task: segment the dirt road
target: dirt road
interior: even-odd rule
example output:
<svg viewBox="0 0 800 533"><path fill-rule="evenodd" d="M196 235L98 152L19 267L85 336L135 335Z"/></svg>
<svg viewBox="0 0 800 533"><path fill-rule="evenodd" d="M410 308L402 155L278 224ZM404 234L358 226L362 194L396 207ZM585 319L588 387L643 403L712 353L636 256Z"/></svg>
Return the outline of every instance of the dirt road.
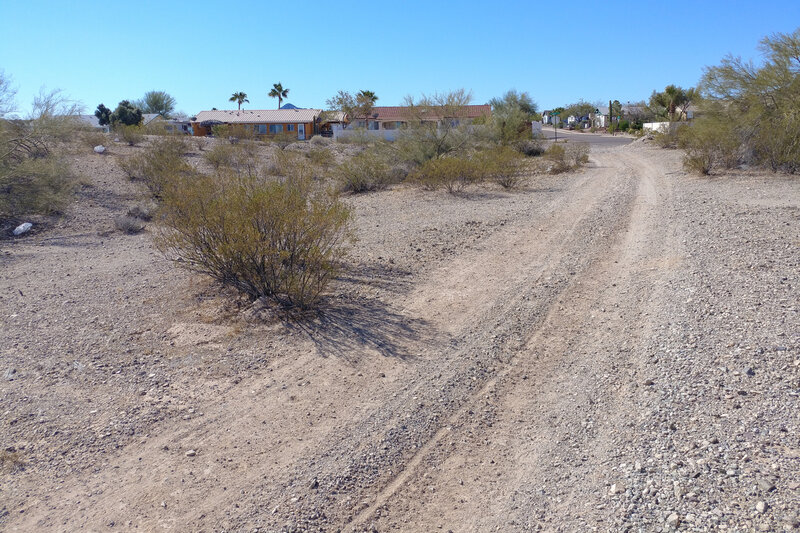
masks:
<svg viewBox="0 0 800 533"><path fill-rule="evenodd" d="M48 245L45 236L13 244L3 256L1 315L10 318L1 336L3 369L16 369L0 386L3 396L2 444L21 456L25 468L3 472L0 526L7 531L144 530L205 531L637 531L796 527L800 496L800 320L798 316L800 186L795 178L738 173L723 179L697 179L681 172L678 154L636 145L593 151L590 167L574 175L540 178L522 192L483 191L465 199L401 188L353 199L359 235L351 270L324 314L309 323L256 319L260 309L234 310L203 281L174 269L151 250L147 236L74 237L75 247ZM93 309L70 313L63 308L89 307L84 262L101 259L91 275ZM34 276L59 271L45 284ZM34 305L53 294L53 305Z"/></svg>

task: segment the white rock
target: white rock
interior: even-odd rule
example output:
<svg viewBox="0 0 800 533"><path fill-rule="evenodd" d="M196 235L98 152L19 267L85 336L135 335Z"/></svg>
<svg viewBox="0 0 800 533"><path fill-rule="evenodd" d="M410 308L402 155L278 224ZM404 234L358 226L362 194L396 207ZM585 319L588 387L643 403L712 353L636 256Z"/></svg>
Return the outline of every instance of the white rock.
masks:
<svg viewBox="0 0 800 533"><path fill-rule="evenodd" d="M27 222L20 225L13 230L13 234L16 236L23 234L29 231L32 227L32 223Z"/></svg>
<svg viewBox="0 0 800 533"><path fill-rule="evenodd" d="M104 153L106 150L105 146L101 145L99 145L94 147L94 152L100 154Z"/></svg>

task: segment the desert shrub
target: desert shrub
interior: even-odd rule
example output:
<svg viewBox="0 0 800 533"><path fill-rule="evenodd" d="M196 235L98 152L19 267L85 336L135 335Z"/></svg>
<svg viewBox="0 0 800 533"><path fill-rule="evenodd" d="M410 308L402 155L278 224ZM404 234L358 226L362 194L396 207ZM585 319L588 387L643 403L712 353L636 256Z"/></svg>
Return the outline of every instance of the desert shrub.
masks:
<svg viewBox="0 0 800 533"><path fill-rule="evenodd" d="M393 175L391 167L384 158L374 151L367 150L358 154L337 167L334 173L340 188L343 192L360 193L385 189L392 181Z"/></svg>
<svg viewBox="0 0 800 533"><path fill-rule="evenodd" d="M556 174L568 171L583 166L588 162L589 158L590 146L586 143L573 143L569 144L554 144L549 147L545 154L546 159L550 162L550 173Z"/></svg>
<svg viewBox="0 0 800 533"><path fill-rule="evenodd" d="M119 137L124 142L130 146L134 146L141 143L144 139L143 127L133 125L117 125L114 131Z"/></svg>
<svg viewBox="0 0 800 533"><path fill-rule="evenodd" d="M629 130L630 126L630 122L627 120L621 120L619 123L619 130L624 132L625 131Z"/></svg>
<svg viewBox="0 0 800 533"><path fill-rule="evenodd" d="M140 179L144 181L154 196L159 198L166 182L172 179L177 175L191 173L193 168L182 158L187 148L184 138L176 135L157 139L143 152L120 162L121 167L131 179Z"/></svg>
<svg viewBox="0 0 800 533"><path fill-rule="evenodd" d="M693 149L687 152L683 160L683 166L687 171L698 174L707 175L710 173L713 167L713 157L710 151L702 149Z"/></svg>
<svg viewBox="0 0 800 533"><path fill-rule="evenodd" d="M26 158L11 165L9 161L0 161L0 220L15 218L25 214L55 214L61 212L70 198L74 187L74 176L56 156L49 155L44 157Z"/></svg>
<svg viewBox="0 0 800 533"><path fill-rule="evenodd" d="M800 113L796 110L792 113L786 113L775 120L774 124L758 126L752 136L752 148L755 160L759 164L766 166L775 172L782 170L789 173L797 173L800 169ZM796 104L799 109L800 104Z"/></svg>
<svg viewBox="0 0 800 533"><path fill-rule="evenodd" d="M157 209L157 205L152 202L143 204L137 205L133 207L127 211L127 216L139 219L145 221L150 221L153 217L154 214Z"/></svg>
<svg viewBox="0 0 800 533"><path fill-rule="evenodd" d="M80 125L75 118L79 109L57 91L46 93L42 91L35 99L32 111L27 120L5 120L0 117L0 220L33 214L53 214L61 211L71 197L74 182L74 178L69 168L60 157L65 142L76 138ZM0 71L0 104L9 95L7 86L4 82Z"/></svg>
<svg viewBox="0 0 800 533"><path fill-rule="evenodd" d="M235 146L228 144L217 144L204 154L204 158L214 169L218 170L224 167L233 167L235 160L235 154L234 156Z"/></svg>
<svg viewBox="0 0 800 533"><path fill-rule="evenodd" d="M518 151L507 147L501 147L482 151L473 155L472 160L480 179L496 183L507 189L516 187L523 178L522 171L522 159Z"/></svg>
<svg viewBox="0 0 800 533"><path fill-rule="evenodd" d="M141 219L135 217L124 215L126 216L119 216L114 219L115 226L118 230L130 235L140 233L144 228L144 224Z"/></svg>
<svg viewBox="0 0 800 533"><path fill-rule="evenodd" d="M333 165L335 161L333 155L329 149L315 147L310 150L306 154L311 164L326 170L330 169Z"/></svg>
<svg viewBox="0 0 800 533"><path fill-rule="evenodd" d="M224 179L209 176L179 174L164 190L161 221L166 229L157 239L158 246L166 253L173 255L183 266L208 275L226 285L232 286L252 299L264 297L287 307L308 308L314 305L338 271L350 233L350 211L331 191L315 189L310 180L265 180L257 177L232 175Z"/></svg>
<svg viewBox="0 0 800 533"><path fill-rule="evenodd" d="M565 145L561 144L553 144L545 151L545 156L551 163L550 172L554 174L565 172L569 170L570 166Z"/></svg>
<svg viewBox="0 0 800 533"><path fill-rule="evenodd" d="M327 146L333 143L332 139L324 137L320 135L316 135L310 138L309 143L314 146Z"/></svg>
<svg viewBox="0 0 800 533"><path fill-rule="evenodd" d="M282 132L273 135L269 137L269 141L273 144L277 146L282 150L288 146L298 141L296 133Z"/></svg>
<svg viewBox="0 0 800 533"><path fill-rule="evenodd" d="M529 140L524 140L513 143L513 148L523 155L530 157L539 156L543 154L545 150L541 139L533 139Z"/></svg>
<svg viewBox="0 0 800 533"><path fill-rule="evenodd" d="M108 136L104 133L97 131L85 131L80 134L80 140L81 144L91 150L96 146L101 145L108 146L109 142Z"/></svg>
<svg viewBox="0 0 800 533"><path fill-rule="evenodd" d="M409 175L410 179L428 190L436 190L443 187L450 193L454 194L462 192L470 185L480 181L482 175L480 167L476 162L466 158L449 156L427 161Z"/></svg>
<svg viewBox="0 0 800 533"><path fill-rule="evenodd" d="M590 148L588 143L574 143L567 145L566 152L569 162L572 168L576 168L585 165L589 160L589 156Z"/></svg>
<svg viewBox="0 0 800 533"><path fill-rule="evenodd" d="M687 171L705 175L711 173L714 168L732 168L738 164L740 147L741 144L732 122L709 117L699 120L692 126L679 130L678 135L678 146L685 150L684 166Z"/></svg>

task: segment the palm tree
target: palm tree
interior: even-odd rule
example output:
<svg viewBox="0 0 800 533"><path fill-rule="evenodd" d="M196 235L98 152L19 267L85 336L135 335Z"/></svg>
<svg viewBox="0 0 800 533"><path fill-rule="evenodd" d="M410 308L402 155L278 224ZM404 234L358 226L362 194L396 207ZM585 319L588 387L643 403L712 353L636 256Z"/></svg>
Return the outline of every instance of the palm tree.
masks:
<svg viewBox="0 0 800 533"><path fill-rule="evenodd" d="M241 110L241 104L245 102L249 103L246 92L234 92L229 101L238 103L238 109Z"/></svg>
<svg viewBox="0 0 800 533"><path fill-rule="evenodd" d="M281 106L282 99L287 97L290 89L283 89L282 84L280 82L273 84L273 88L268 94L269 97L274 97L278 98L278 110Z"/></svg>
<svg viewBox="0 0 800 533"><path fill-rule="evenodd" d="M378 99L378 97L373 91L365 90L360 90L356 96L356 101L361 112L365 117L365 128L368 129L369 116L375 103Z"/></svg>

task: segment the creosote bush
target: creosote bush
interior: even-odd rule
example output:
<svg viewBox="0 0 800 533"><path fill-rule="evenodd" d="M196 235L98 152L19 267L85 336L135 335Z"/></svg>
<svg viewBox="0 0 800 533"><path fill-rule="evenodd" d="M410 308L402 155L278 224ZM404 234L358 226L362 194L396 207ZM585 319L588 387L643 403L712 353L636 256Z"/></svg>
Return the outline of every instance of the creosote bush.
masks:
<svg viewBox="0 0 800 533"><path fill-rule="evenodd" d="M26 158L13 165L0 165L0 219L12 219L25 214L37 213L42 214L55 214L61 212L71 197L74 186L74 176L58 159L52 156L36 158Z"/></svg>
<svg viewBox="0 0 800 533"><path fill-rule="evenodd" d="M141 153L121 160L119 164L125 173L132 179L143 179L154 197L160 197L165 183L170 181L180 174L189 174L193 172L192 167L182 158L188 147L183 138L178 136L159 137L145 150Z"/></svg>
<svg viewBox="0 0 800 533"><path fill-rule="evenodd" d="M372 150L365 150L337 167L334 172L335 176L339 183L340 189L345 192L358 193L380 190L384 189L393 182L393 173L391 167L384 157Z"/></svg>
<svg viewBox="0 0 800 533"><path fill-rule="evenodd" d="M223 177L178 173L164 186L161 221L165 229L156 240L160 249L180 260L182 265L208 275L226 285L232 286L252 299L267 298L285 307L305 309L312 307L337 273L350 236L350 210L330 191L319 188L309 179L290 179L278 180L231 174Z"/></svg>
<svg viewBox="0 0 800 533"><path fill-rule="evenodd" d="M573 169L579 168L588 162L589 158L589 145L585 143L575 143L571 144L552 144L545 153L545 157L551 164L550 173L555 174L566 172Z"/></svg>
<svg viewBox="0 0 800 533"><path fill-rule="evenodd" d="M500 185L506 189L515 188L523 178L522 169L522 158L517 150L506 147L500 147L481 151L475 154L472 159L477 168L481 180L491 181Z"/></svg>
<svg viewBox="0 0 800 533"><path fill-rule="evenodd" d="M42 92L35 98L32 111L27 120L7 120L0 117L0 221L11 220L24 215L43 214L54 214L60 212L71 198L75 180L69 166L62 157L65 153L64 143L75 139L81 125L74 118L80 110L56 90L49 93ZM0 105L0 113L13 111L11 104L13 94L0 71Z"/></svg>
<svg viewBox="0 0 800 533"><path fill-rule="evenodd" d="M126 215L124 216L119 216L114 219L115 227L120 231L126 234L131 235L139 233L143 230L145 225L141 219L136 217Z"/></svg>
<svg viewBox="0 0 800 533"><path fill-rule="evenodd" d="M479 166L468 158L448 156L429 160L413 171L409 176L410 180L419 184L425 189L429 190L446 189L449 193L454 194L462 192L470 185L479 182L482 176Z"/></svg>
<svg viewBox="0 0 800 533"><path fill-rule="evenodd" d="M144 139L144 136L142 127L133 125L117 125L114 130L121 140L130 146L134 146L141 143Z"/></svg>

